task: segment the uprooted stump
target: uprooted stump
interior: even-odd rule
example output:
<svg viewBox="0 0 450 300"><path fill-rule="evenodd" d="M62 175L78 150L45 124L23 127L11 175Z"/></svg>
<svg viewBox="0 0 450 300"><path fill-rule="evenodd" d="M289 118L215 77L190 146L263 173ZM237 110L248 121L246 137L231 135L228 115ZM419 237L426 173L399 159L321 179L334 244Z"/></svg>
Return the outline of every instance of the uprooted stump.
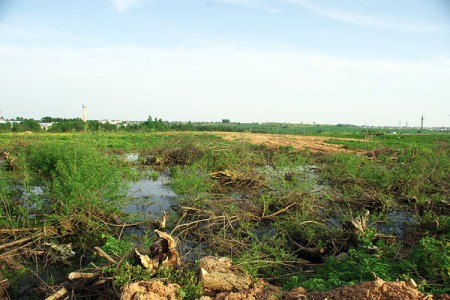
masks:
<svg viewBox="0 0 450 300"><path fill-rule="evenodd" d="M179 288L180 290L180 285L171 283L169 283L165 280L160 279L156 279L151 281L143 281L130 284L126 285L121 288L121 300L174 300L181 299L178 293Z"/></svg>
<svg viewBox="0 0 450 300"><path fill-rule="evenodd" d="M206 295L213 295L219 292L241 291L249 288L252 283L251 277L242 270L234 266L230 258L222 257L218 258L209 256L199 260L199 280L203 287Z"/></svg>
<svg viewBox="0 0 450 300"><path fill-rule="evenodd" d="M135 249L135 252L139 258L142 265L146 268L150 270L154 270L164 265L169 266L176 266L180 265L180 258L178 253L176 249L176 243L174 239L168 234L159 230L155 230L155 232L158 236L158 238L150 248L150 256L139 253L137 249Z"/></svg>

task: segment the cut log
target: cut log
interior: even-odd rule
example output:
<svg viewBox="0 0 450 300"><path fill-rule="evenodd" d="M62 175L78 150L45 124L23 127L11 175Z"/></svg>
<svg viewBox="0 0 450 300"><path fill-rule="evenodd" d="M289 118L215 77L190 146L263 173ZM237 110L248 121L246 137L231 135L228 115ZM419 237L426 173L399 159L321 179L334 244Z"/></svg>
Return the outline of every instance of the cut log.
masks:
<svg viewBox="0 0 450 300"><path fill-rule="evenodd" d="M203 287L205 294L212 295L219 292L241 291L249 288L252 283L251 277L242 270L233 266L231 259L224 257L218 258L209 256L202 258L199 262L199 280Z"/></svg>

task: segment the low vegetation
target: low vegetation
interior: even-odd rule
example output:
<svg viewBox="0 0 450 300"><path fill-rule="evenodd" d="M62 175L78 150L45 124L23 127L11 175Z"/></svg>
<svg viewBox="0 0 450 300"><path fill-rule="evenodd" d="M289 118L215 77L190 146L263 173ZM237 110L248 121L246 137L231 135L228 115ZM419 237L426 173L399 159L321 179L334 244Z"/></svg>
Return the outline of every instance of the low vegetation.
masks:
<svg viewBox="0 0 450 300"><path fill-rule="evenodd" d="M370 136L362 135L359 140L333 141L359 153L345 152L328 154L289 147L270 148L266 146L224 140L212 134L104 133L97 133L0 135L0 150L3 154L0 171L0 282L8 282L7 294L12 298L30 296L19 284L26 278L40 278L34 289L47 296L63 285L78 295L108 294L115 299L121 286L132 281L163 277L181 285L179 295L187 299L197 299L203 292L196 280L196 261L206 255L231 257L237 266L269 283L289 289L301 286L309 290L324 291L337 287L371 280L376 276L388 281L414 279L422 291L435 294L450 293L450 184L447 176L450 165L450 136L446 134L415 134ZM150 273L135 262L134 247L145 253L156 239L153 233L159 215L141 226L141 231L127 230L130 216L122 212L126 202L127 183L135 177L136 169L147 169L154 179L158 178L156 171L169 170L171 187L177 195L177 203L168 213L166 229L177 241L182 263L178 268L163 268ZM66 275L72 271L96 272L109 279L94 288L75 283L67 284ZM130 165L122 156L128 153L139 153L139 162ZM66 247L70 243L73 254L66 257L57 246ZM99 246L112 260L106 259L93 250Z"/></svg>

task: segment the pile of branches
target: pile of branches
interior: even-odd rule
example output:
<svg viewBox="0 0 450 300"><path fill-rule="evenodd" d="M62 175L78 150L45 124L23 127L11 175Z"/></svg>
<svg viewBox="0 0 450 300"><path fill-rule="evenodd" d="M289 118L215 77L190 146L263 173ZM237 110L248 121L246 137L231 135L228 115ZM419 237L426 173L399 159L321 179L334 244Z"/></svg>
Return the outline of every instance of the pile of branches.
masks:
<svg viewBox="0 0 450 300"><path fill-rule="evenodd" d="M222 171L216 171L211 173L211 179L215 181L216 183L214 187L217 190L221 190L229 188L236 189L256 189L267 188L264 182L264 177L260 174L255 174L235 173L229 170L224 170Z"/></svg>
<svg viewBox="0 0 450 300"><path fill-rule="evenodd" d="M205 204L205 208L200 208L188 206L180 206L182 215L177 224L172 231L172 235L176 234L177 238L182 241L192 241L207 242L208 248L215 251L221 255L226 255L231 252L234 253L242 251L251 247L251 241L245 237L248 236L246 225L250 223L255 224L266 221L269 222L274 220L277 216L297 207L295 202L285 206L274 212L267 212L263 211L248 201L242 201L233 213L228 212L223 208L228 207L237 200L230 198L204 200Z"/></svg>
<svg viewBox="0 0 450 300"><path fill-rule="evenodd" d="M52 247L49 247L43 242L55 236L59 233L55 227L37 227L35 228L22 228L0 229L0 265L18 269L21 266L19 262L23 257L27 258L32 257L46 256L47 257L51 256Z"/></svg>
<svg viewBox="0 0 450 300"><path fill-rule="evenodd" d="M154 167L164 168L177 165L188 165L204 156L204 151L194 145L188 145L184 147L164 148L153 150L149 153L144 153L144 159L143 163L146 165L150 165Z"/></svg>

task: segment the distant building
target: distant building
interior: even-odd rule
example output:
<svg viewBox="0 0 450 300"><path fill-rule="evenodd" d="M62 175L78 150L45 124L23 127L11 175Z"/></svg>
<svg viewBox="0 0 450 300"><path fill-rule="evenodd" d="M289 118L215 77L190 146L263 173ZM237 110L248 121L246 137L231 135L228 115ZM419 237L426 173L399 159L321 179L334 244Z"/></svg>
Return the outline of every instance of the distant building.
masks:
<svg viewBox="0 0 450 300"><path fill-rule="evenodd" d="M39 123L39 124L41 128L41 129L46 130L48 130L53 124L53 122L49 122L51 123Z"/></svg>

